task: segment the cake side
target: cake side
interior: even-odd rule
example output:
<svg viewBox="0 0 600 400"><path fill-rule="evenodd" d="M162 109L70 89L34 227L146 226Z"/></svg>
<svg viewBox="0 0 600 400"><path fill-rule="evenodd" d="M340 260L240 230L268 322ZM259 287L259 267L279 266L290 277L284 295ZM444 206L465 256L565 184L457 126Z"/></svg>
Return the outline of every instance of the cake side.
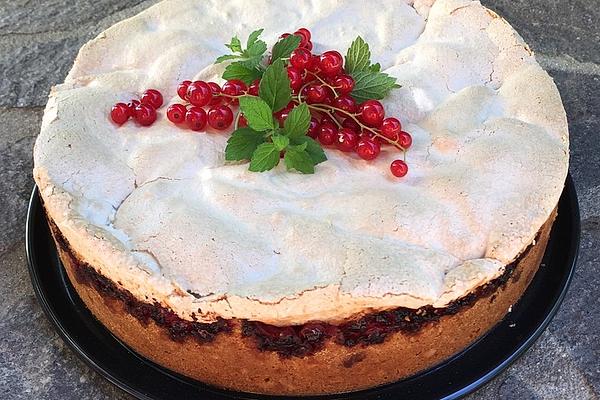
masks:
<svg viewBox="0 0 600 400"><path fill-rule="evenodd" d="M316 352L300 357L284 357L278 352L259 349L257 341L245 331L245 320L230 320L220 324L211 337L203 335L177 337L162 323L132 315L119 295L107 295L82 277L81 267L86 265L69 247L55 226L51 225L61 258L71 282L86 305L98 320L124 342L140 354L174 371L197 380L228 389L271 394L311 394L332 393L357 390L398 380L433 366L465 348L501 320L522 295L537 271L545 250L555 215L555 211L539 232L537 237L495 290L486 291L468 301L454 312L426 322L413 331L401 331L387 335L381 342L351 346L328 339ZM118 283L111 282L109 286L120 287Z"/></svg>

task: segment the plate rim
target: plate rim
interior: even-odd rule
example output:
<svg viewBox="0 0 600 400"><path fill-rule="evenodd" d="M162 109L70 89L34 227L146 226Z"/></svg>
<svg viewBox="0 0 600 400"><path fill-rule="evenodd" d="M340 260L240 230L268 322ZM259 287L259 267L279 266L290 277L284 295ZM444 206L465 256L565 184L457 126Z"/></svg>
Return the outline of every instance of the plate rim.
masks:
<svg viewBox="0 0 600 400"><path fill-rule="evenodd" d="M440 398L446 400L462 398L482 387L505 370L527 351L543 333L560 308L573 277L578 258L581 234L579 205L575 185L569 172L566 178L561 198L566 194L569 207L568 216L572 228L570 233L571 241L567 254L566 259L569 264L568 271L562 278L558 295L545 315L543 319L521 344L514 349L510 355L483 375L449 395ZM46 294L42 289L43 283L37 269L34 234L36 221L35 213L40 211L38 203L41 199L38 186L34 185L28 205L25 229L25 248L29 274L36 297L49 321L62 339L84 363L114 385L125 392L139 399L146 400L156 400L157 397L147 395L121 378L113 376L109 369L98 364L68 331L52 306ZM442 369L444 365L466 353L484 339L486 334L462 351L434 367L406 379L373 388L347 393L329 395L285 397L290 398L317 399L358 398L362 395L378 396L378 392L389 390L391 386ZM171 378L179 380L188 379L151 362L131 349L111 334L123 347L124 351L132 352L134 356ZM228 391L224 389L214 388L223 395L236 399L251 398L277 399L283 397L279 396Z"/></svg>

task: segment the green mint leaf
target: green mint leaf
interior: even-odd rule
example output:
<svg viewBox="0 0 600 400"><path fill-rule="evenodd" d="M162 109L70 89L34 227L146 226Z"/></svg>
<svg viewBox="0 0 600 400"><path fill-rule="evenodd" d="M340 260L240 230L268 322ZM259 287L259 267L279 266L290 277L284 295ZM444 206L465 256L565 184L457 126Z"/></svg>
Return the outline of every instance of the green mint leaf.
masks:
<svg viewBox="0 0 600 400"><path fill-rule="evenodd" d="M350 47L347 52L344 69L345 69L346 73L351 74L355 72L367 70L370 65L370 58L371 54L369 48L369 46L359 35L352 43Z"/></svg>
<svg viewBox="0 0 600 400"><path fill-rule="evenodd" d="M228 65L223 73L222 78L226 80L238 79L243 81L247 84L251 84L255 80L261 77L261 71L255 68L250 68L243 62L235 62Z"/></svg>
<svg viewBox="0 0 600 400"><path fill-rule="evenodd" d="M267 49L267 45L266 42L262 41L257 41L247 48L243 53L244 56L248 58L252 58L257 57L261 58Z"/></svg>
<svg viewBox="0 0 600 400"><path fill-rule="evenodd" d="M312 160L315 165L327 160L325 153L319 143L313 139L307 136L304 136L291 139L291 143L297 145L306 145L305 151L308 153Z"/></svg>
<svg viewBox="0 0 600 400"><path fill-rule="evenodd" d="M373 64L369 67L369 71L372 72L380 72L381 70L381 65L378 63L374 64Z"/></svg>
<svg viewBox="0 0 600 400"><path fill-rule="evenodd" d="M265 29L259 29L254 31L249 35L246 47L249 48L255 43L260 36L264 30Z"/></svg>
<svg viewBox="0 0 600 400"><path fill-rule="evenodd" d="M290 35L285 38L281 39L273 46L272 53L272 61L279 59L285 58L289 58L292 52L299 46L301 39L299 36L294 35Z"/></svg>
<svg viewBox="0 0 600 400"><path fill-rule="evenodd" d="M273 130L275 127L271 108L264 100L258 97L250 96L244 96L239 99L241 113L242 112L251 128L257 131L262 131Z"/></svg>
<svg viewBox="0 0 600 400"><path fill-rule="evenodd" d="M277 149L273 143L261 143L256 149L252 155L249 170L255 172L261 172L272 169L279 163L280 157L280 153Z"/></svg>
<svg viewBox="0 0 600 400"><path fill-rule="evenodd" d="M259 95L271 108L273 112L277 112L286 106L291 99L291 92L290 83L284 63L282 60L276 60L267 68L263 75L259 88Z"/></svg>
<svg viewBox="0 0 600 400"><path fill-rule="evenodd" d="M232 133L231 137L228 140L225 152L225 159L229 161L250 160L254 152L260 144L265 143L265 138L261 133L257 132L252 129L247 127L243 127L238 129Z"/></svg>
<svg viewBox="0 0 600 400"><path fill-rule="evenodd" d="M284 133L291 138L304 136L307 132L309 128L311 115L306 103L303 103L293 108L284 122Z"/></svg>
<svg viewBox="0 0 600 400"><path fill-rule="evenodd" d="M352 74L351 75L355 82L354 88L351 94L354 99L359 103L370 99L384 99L392 89L401 87L396 82L396 78L392 77L385 73L377 72L360 71Z"/></svg>
<svg viewBox="0 0 600 400"><path fill-rule="evenodd" d="M229 48L231 51L241 53L242 51L241 43L238 37L236 36L234 36L231 40L230 44L229 44L224 45Z"/></svg>
<svg viewBox="0 0 600 400"><path fill-rule="evenodd" d="M277 149L277 150L281 151L285 149L289 144L290 143L290 139L286 136L277 134L273 134L271 137L273 143Z"/></svg>
<svg viewBox="0 0 600 400"><path fill-rule="evenodd" d="M314 163L311 157L307 151L300 146L294 146L288 148L285 153L284 157L284 161L286 166L288 170L293 169L305 174L310 174L314 173Z"/></svg>
<svg viewBox="0 0 600 400"><path fill-rule="evenodd" d="M222 55L215 60L215 64L222 63L222 62L239 58L239 56L235 55Z"/></svg>
<svg viewBox="0 0 600 400"><path fill-rule="evenodd" d="M245 59L242 59L241 63L247 67L253 69L260 71L261 77L263 72L263 71L259 65L262 60L263 56L257 56L249 58Z"/></svg>

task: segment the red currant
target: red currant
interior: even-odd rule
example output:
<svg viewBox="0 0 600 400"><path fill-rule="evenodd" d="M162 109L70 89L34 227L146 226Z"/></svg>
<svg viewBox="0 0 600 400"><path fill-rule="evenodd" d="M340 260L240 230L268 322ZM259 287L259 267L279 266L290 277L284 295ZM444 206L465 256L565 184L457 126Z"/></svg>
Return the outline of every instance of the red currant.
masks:
<svg viewBox="0 0 600 400"><path fill-rule="evenodd" d="M309 51L312 51L313 47L313 43L310 41L309 40L303 48Z"/></svg>
<svg viewBox="0 0 600 400"><path fill-rule="evenodd" d="M360 139L371 140L376 142L380 145L386 144L388 143L381 138L372 133L372 132L365 130L360 135Z"/></svg>
<svg viewBox="0 0 600 400"><path fill-rule="evenodd" d="M288 117L291 110L287 107L275 113L274 115L278 121L281 127L282 126L284 125L284 122L287 118Z"/></svg>
<svg viewBox="0 0 600 400"><path fill-rule="evenodd" d="M188 80L186 80L182 82L177 86L177 92L179 96L181 99L186 101L188 100L187 95L187 91L189 86L192 82Z"/></svg>
<svg viewBox="0 0 600 400"><path fill-rule="evenodd" d="M331 106L333 105L333 103L335 96L331 88L330 88L326 86L324 87L326 94L326 96L322 103L323 104Z"/></svg>
<svg viewBox="0 0 600 400"><path fill-rule="evenodd" d="M396 141L401 130L401 124L398 119L393 117L389 117L384 119L381 126L381 134L392 141Z"/></svg>
<svg viewBox="0 0 600 400"><path fill-rule="evenodd" d="M339 75L332 80L332 86L334 86L339 93L343 94L347 94L351 93L354 87L354 82L353 78L347 75Z"/></svg>
<svg viewBox="0 0 600 400"><path fill-rule="evenodd" d="M307 87L306 92L306 100L308 104L316 103L320 103L324 101L327 96L327 92L323 86L319 84L312 84Z"/></svg>
<svg viewBox="0 0 600 400"><path fill-rule="evenodd" d="M324 124L327 123L332 124L337 126L334 121L329 114L326 114L321 117L320 124Z"/></svg>
<svg viewBox="0 0 600 400"><path fill-rule="evenodd" d="M175 124L179 124L185 122L185 119L187 110L185 106L181 104L171 104L167 109L167 117L171 122Z"/></svg>
<svg viewBox="0 0 600 400"><path fill-rule="evenodd" d="M247 86L243 81L235 79L236 80L230 80L225 83L222 88L222 93L231 96L241 96L247 90ZM236 98L227 98L225 102L235 105L239 104L239 100Z"/></svg>
<svg viewBox="0 0 600 400"><path fill-rule="evenodd" d="M224 105L220 105L212 108L208 111L208 124L215 129L220 130L224 130L228 128L232 124L233 120L233 113L230 107Z"/></svg>
<svg viewBox="0 0 600 400"><path fill-rule="evenodd" d="M295 31L294 35L300 37L300 43L298 47L300 48L304 48L309 43L309 39L307 37L304 33L296 32Z"/></svg>
<svg viewBox="0 0 600 400"><path fill-rule="evenodd" d="M362 138L358 143L356 148L356 152L362 159L367 160L373 160L379 155L380 151L380 145L376 141Z"/></svg>
<svg viewBox="0 0 600 400"><path fill-rule="evenodd" d="M207 106L212 99L212 91L210 87L206 82L202 81L194 81L188 86L187 95L189 102L193 105L199 107Z"/></svg>
<svg viewBox="0 0 600 400"><path fill-rule="evenodd" d="M354 114L357 109L356 101L349 95L340 95L333 100L333 106L343 110L350 114ZM338 113L342 116L346 116L342 113Z"/></svg>
<svg viewBox="0 0 600 400"><path fill-rule="evenodd" d="M135 107L134 114L134 118L136 122L143 126L148 126L152 124L156 120L157 116L156 110L152 106L145 104L139 104Z"/></svg>
<svg viewBox="0 0 600 400"><path fill-rule="evenodd" d="M290 64L295 68L301 71L305 70L309 65L311 61L312 57L311 52L303 48L298 48L293 51L290 57Z"/></svg>
<svg viewBox="0 0 600 400"><path fill-rule="evenodd" d="M360 126L353 118L349 117L342 122L342 126L346 128L348 128L356 132L360 132L361 131L361 127Z"/></svg>
<svg viewBox="0 0 600 400"><path fill-rule="evenodd" d="M128 120L131 115L130 109L128 105L124 103L117 103L112 107L110 115L112 121L119 125L124 124Z"/></svg>
<svg viewBox="0 0 600 400"><path fill-rule="evenodd" d="M307 134L310 138L316 139L318 136L319 121L313 116L314 117L311 117L309 128Z"/></svg>
<svg viewBox="0 0 600 400"><path fill-rule="evenodd" d="M247 127L248 125L247 120L243 114L240 114L238 118L238 127Z"/></svg>
<svg viewBox="0 0 600 400"><path fill-rule="evenodd" d="M284 33L278 38L283 39L290 36L292 35L289 33Z"/></svg>
<svg viewBox="0 0 600 400"><path fill-rule="evenodd" d="M359 138L358 134L354 131L347 128L342 128L338 133L336 139L336 147L340 150L346 152L350 152L354 150L359 142Z"/></svg>
<svg viewBox="0 0 600 400"><path fill-rule="evenodd" d="M402 148L406 150L407 149L412 145L412 138L410 134L404 131L401 131L398 135L398 143Z"/></svg>
<svg viewBox="0 0 600 400"><path fill-rule="evenodd" d="M342 71L343 59L342 55L339 52L331 50L324 53L320 56L320 69L324 75L329 76L334 76L338 74Z"/></svg>
<svg viewBox="0 0 600 400"><path fill-rule="evenodd" d="M371 127L379 127L382 123L385 116L384 106L377 100L368 100L361 104L359 108L360 118L362 122Z"/></svg>
<svg viewBox="0 0 600 400"><path fill-rule="evenodd" d="M194 131L200 131L204 129L206 125L207 121L207 115L204 109L196 106L191 106L187 111L185 115L185 121L190 129Z"/></svg>
<svg viewBox="0 0 600 400"><path fill-rule="evenodd" d="M294 108L295 104L294 102L290 101L284 108L277 112L273 113L273 115L278 121L282 127L285 120L289 115L290 111Z"/></svg>
<svg viewBox="0 0 600 400"><path fill-rule="evenodd" d="M217 83L213 82L209 82L207 83L211 90L211 93L212 97L209 103L210 107L215 105L220 104L223 99L220 95L221 91L220 87Z"/></svg>
<svg viewBox="0 0 600 400"><path fill-rule="evenodd" d="M132 115L132 118L135 114L135 109L140 103L140 101L133 99L128 103L129 113L131 117Z"/></svg>
<svg viewBox="0 0 600 400"><path fill-rule="evenodd" d="M154 89L148 89L142 94L141 99L141 103L149 105L155 109L157 109L161 107L163 103L163 96L158 90Z"/></svg>
<svg viewBox="0 0 600 400"><path fill-rule="evenodd" d="M248 94L252 95L253 96L257 96L259 95L259 91L260 81L261 80L257 79L252 82L252 83L248 88Z"/></svg>
<svg viewBox="0 0 600 400"><path fill-rule="evenodd" d="M311 39L311 35L310 31L306 28L300 28L293 34L298 34L303 35L306 39L308 41L312 40Z"/></svg>
<svg viewBox="0 0 600 400"><path fill-rule="evenodd" d="M332 123L321 123L318 129L318 138L321 144L326 145L332 145L336 141L337 131L338 133L337 126Z"/></svg>
<svg viewBox="0 0 600 400"><path fill-rule="evenodd" d="M402 177L406 175L408 171L408 167L406 163L402 160L395 160L390 164L390 169L393 175L397 177Z"/></svg>
<svg viewBox="0 0 600 400"><path fill-rule="evenodd" d="M314 74L318 74L320 71L320 56L318 55L312 55L310 62L307 66L306 69ZM310 76L311 78L315 78L311 75Z"/></svg>
<svg viewBox="0 0 600 400"><path fill-rule="evenodd" d="M290 81L290 86L293 92L297 92L301 87L303 83L303 80L302 73L300 70L293 67L288 67L287 70L287 74Z"/></svg>

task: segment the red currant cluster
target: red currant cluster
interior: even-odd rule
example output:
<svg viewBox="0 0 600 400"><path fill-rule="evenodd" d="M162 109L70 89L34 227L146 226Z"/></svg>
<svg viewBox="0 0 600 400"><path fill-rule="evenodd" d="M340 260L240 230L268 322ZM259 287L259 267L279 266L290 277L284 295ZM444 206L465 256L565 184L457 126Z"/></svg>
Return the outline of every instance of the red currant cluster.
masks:
<svg viewBox="0 0 600 400"><path fill-rule="evenodd" d="M343 57L339 52L331 50L318 55L312 54L309 48L300 47L291 54L287 71L291 86L298 103L303 101L307 103L313 114L308 135L319 140L322 145L329 146L334 145L338 149L345 152L356 152L359 157L366 160L373 160L380 154L382 145L391 145L403 151L412 145L412 136L403 130L400 121L393 117L385 118L384 106L378 100L367 100L359 105L351 95L355 82L343 69ZM409 169L403 160L395 160L390 167L392 174L398 177L405 176ZM285 116L290 111L289 105L279 113ZM304 29L304 35L310 40L310 33Z"/></svg>
<svg viewBox="0 0 600 400"><path fill-rule="evenodd" d="M243 81L230 81L224 84L222 89L216 82L193 81L193 82L187 80L180 83L177 88L177 92L180 98L188 103L187 105L181 104L173 104L168 107L167 112L167 117L173 124L186 124L191 130L200 131L204 129L207 123L213 128L217 130L225 130L233 123L233 112L229 105L236 105L238 97L246 92L247 88ZM237 97L227 97L229 93ZM208 112L202 107L209 107Z"/></svg>
<svg viewBox="0 0 600 400"><path fill-rule="evenodd" d="M139 125L148 126L155 122L157 115L156 110L163 105L163 96L157 89L149 89L144 92L139 100L133 99L128 104L122 103L118 103L113 106L110 114L111 118L116 124L121 125L125 123L129 118L133 118Z"/></svg>
<svg viewBox="0 0 600 400"><path fill-rule="evenodd" d="M370 99L359 104L351 94L355 86L355 80L344 71L344 58L339 52L332 50L319 54L312 54L311 32L302 27L293 34L300 37L300 45L291 54L287 63L287 71L293 98L286 107L273 114L282 126L292 109L301 103L306 103L311 112L310 126L307 135L326 146L334 146L342 152L354 152L363 160L372 160L378 157L383 146L390 145L403 152L412 145L412 136L403 130L399 119L385 116L384 106L378 100ZM224 130L230 127L235 119L231 106L239 105L239 96L259 96L260 78L248 85L239 79L228 80L221 88L216 82L192 81L187 80L180 83L177 88L178 95L187 104L171 104L167 110L167 117L173 124L185 124L190 130L201 131L208 125L217 130ZM156 118L156 109L162 105L162 97L158 91L151 89L144 93L140 102L134 100L129 104L117 103L110 114L114 122L122 124L131 116L142 125L150 125ZM409 170L405 161L399 159L391 162L390 169L395 177L404 177ZM247 126L247 120L238 111L235 128ZM281 38L292 35L284 32Z"/></svg>

